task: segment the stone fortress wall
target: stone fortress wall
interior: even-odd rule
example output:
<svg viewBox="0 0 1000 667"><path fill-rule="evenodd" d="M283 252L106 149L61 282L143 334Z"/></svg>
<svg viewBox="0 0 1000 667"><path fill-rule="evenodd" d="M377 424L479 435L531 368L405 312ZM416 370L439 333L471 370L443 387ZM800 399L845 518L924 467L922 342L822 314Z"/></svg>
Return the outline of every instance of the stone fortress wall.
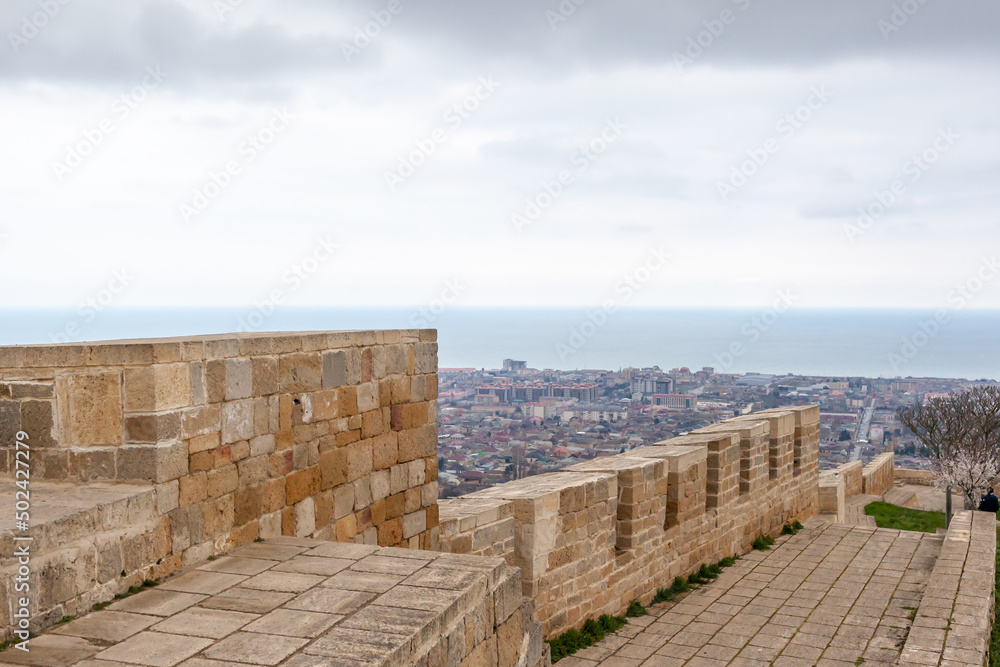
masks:
<svg viewBox="0 0 1000 667"><path fill-rule="evenodd" d="M457 498L440 501L441 550L501 557L521 568L524 595L533 599L537 616L548 638L602 614L622 614L632 599L648 602L658 588L709 563L746 552L758 535L778 533L784 524L813 516L819 511L818 478L819 406L768 410L723 422L686 435L617 455L581 463L556 472L515 481Z"/></svg>
<svg viewBox="0 0 1000 667"><path fill-rule="evenodd" d="M435 330L406 330L285 334L243 334L85 344L0 347L0 611L0 626L9 632L13 612L16 534L33 535L31 563L31 613L35 629L84 610L148 579L154 579L256 539L281 535L425 549L437 548L437 348ZM15 435L26 432L30 448L31 529L19 533L14 522Z"/></svg>

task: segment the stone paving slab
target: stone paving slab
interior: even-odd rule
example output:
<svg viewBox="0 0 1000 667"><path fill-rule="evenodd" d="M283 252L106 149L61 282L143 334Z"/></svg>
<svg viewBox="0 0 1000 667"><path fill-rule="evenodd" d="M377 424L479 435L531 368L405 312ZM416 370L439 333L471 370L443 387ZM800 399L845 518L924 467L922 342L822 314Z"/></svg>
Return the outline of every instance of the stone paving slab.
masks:
<svg viewBox="0 0 1000 667"><path fill-rule="evenodd" d="M752 665L825 666L862 664L866 667L903 664L900 655L943 543L943 537L930 534L827 523L813 518L798 535L779 538L772 550L747 554L715 580L674 602L651 606L647 616L629 620L629 625L596 645L558 662L559 667L666 667L685 665Z"/></svg>
<svg viewBox="0 0 1000 667"><path fill-rule="evenodd" d="M0 653L0 665L30 665L42 667L223 667L241 665L363 666L425 664L430 650L438 651L435 661L443 657L441 638L461 632L462 642L445 642L448 652L467 650L488 639L490 624L517 616L516 628L521 629L522 602L518 573L501 559L286 538L275 538L238 548L229 555L202 564L149 589L63 625L31 641L29 654L12 648ZM534 624L535 653L541 652L541 627ZM517 652L522 650L520 634L514 638ZM498 638L490 646L496 661ZM465 618L483 620L466 627Z"/></svg>

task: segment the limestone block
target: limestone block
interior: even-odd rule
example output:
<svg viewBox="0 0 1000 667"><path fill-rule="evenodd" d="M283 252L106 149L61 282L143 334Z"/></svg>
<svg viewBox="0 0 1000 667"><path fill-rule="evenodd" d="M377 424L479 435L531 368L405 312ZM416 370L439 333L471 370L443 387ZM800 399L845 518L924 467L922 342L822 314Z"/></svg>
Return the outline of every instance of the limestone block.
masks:
<svg viewBox="0 0 1000 667"><path fill-rule="evenodd" d="M205 537L210 539L233 530L235 519L234 495L230 494L214 500L207 501L201 505L202 512L203 532Z"/></svg>
<svg viewBox="0 0 1000 667"><path fill-rule="evenodd" d="M251 358L233 358L225 360L225 400L229 401L248 398L253 394L252 387L252 371Z"/></svg>
<svg viewBox="0 0 1000 667"><path fill-rule="evenodd" d="M234 492L239 486L239 474L237 466L231 463L225 466L211 470L207 472L207 493L209 499L214 499L226 494Z"/></svg>
<svg viewBox="0 0 1000 667"><path fill-rule="evenodd" d="M229 401L223 404L221 424L222 438L222 444L227 444L243 440L248 440L254 436L253 419L254 403L252 399L242 399L244 400Z"/></svg>
<svg viewBox="0 0 1000 667"><path fill-rule="evenodd" d="M735 432L739 434L741 453L740 478L740 496L754 494L766 488L770 478L769 461L770 424L766 421L728 420L692 432L693 435L712 433Z"/></svg>
<svg viewBox="0 0 1000 667"><path fill-rule="evenodd" d="M279 384L279 363L277 357L269 356L259 357L252 357L252 395L256 397L268 396L278 392Z"/></svg>
<svg viewBox="0 0 1000 667"><path fill-rule="evenodd" d="M329 388L340 387L347 383L347 368L346 353L342 350L324 351L322 358L323 367L322 384L323 388Z"/></svg>
<svg viewBox="0 0 1000 667"><path fill-rule="evenodd" d="M179 439L181 435L181 413L176 411L162 413L146 414L129 414L125 419L125 442L133 444L150 443Z"/></svg>
<svg viewBox="0 0 1000 667"><path fill-rule="evenodd" d="M302 353L284 354L279 357L279 391L295 393L315 391L322 388L322 362L320 353L310 352L312 353Z"/></svg>
<svg viewBox="0 0 1000 667"><path fill-rule="evenodd" d="M426 510L421 510L404 515L402 519L402 533L403 539L407 539L424 531L427 527L427 521Z"/></svg>
<svg viewBox="0 0 1000 667"><path fill-rule="evenodd" d="M205 365L203 361L193 361L190 366L192 405L204 405L207 401L207 389L205 381Z"/></svg>
<svg viewBox="0 0 1000 667"><path fill-rule="evenodd" d="M312 534L316 529L315 503L312 497L303 500L295 505L295 533L296 537L305 537Z"/></svg>
<svg viewBox="0 0 1000 667"><path fill-rule="evenodd" d="M731 422L735 423L743 421L754 422L763 419L767 421L769 425L768 459L769 463L769 479L783 480L793 474L794 448L794 437L796 418L796 413L788 411L769 410L766 414L762 413L755 413L735 418Z"/></svg>
<svg viewBox="0 0 1000 667"><path fill-rule="evenodd" d="M182 437L187 439L206 434L221 431L221 424L222 410L218 404L193 407L180 412Z"/></svg>
<svg viewBox="0 0 1000 667"><path fill-rule="evenodd" d="M226 388L226 363L225 359L213 359L206 362L205 367L205 380L207 399L208 403L219 403L225 400Z"/></svg>
<svg viewBox="0 0 1000 667"><path fill-rule="evenodd" d="M845 478L832 470L819 475L819 509L821 513L834 515L836 523L843 523L845 516Z"/></svg>
<svg viewBox="0 0 1000 667"><path fill-rule="evenodd" d="M103 480L115 480L117 446L111 446L107 447L97 447L75 448L69 450L69 478L80 481Z"/></svg>
<svg viewBox="0 0 1000 667"><path fill-rule="evenodd" d="M0 399L0 443L10 443L14 441L16 433L21 429L21 424L20 403L12 400L4 400Z"/></svg>
<svg viewBox="0 0 1000 667"><path fill-rule="evenodd" d="M122 440L122 393L121 374L117 372L75 373L57 378L57 392L66 399L62 404L65 444L81 446L121 444ZM51 402L34 401L40 406L45 405L49 416L40 418L41 423L36 428L45 429L45 421L51 422ZM28 406L26 402L22 407L22 428L27 425L26 413Z"/></svg>
<svg viewBox="0 0 1000 667"><path fill-rule="evenodd" d="M117 464L116 479L121 480L147 480L161 483L180 478L188 472L188 445L183 442L171 442L152 445L128 445L120 447L117 453Z"/></svg>
<svg viewBox="0 0 1000 667"><path fill-rule="evenodd" d="M357 396L357 410L362 413L370 411L380 407L378 383L374 382L367 382L363 384L359 384L356 388Z"/></svg>
<svg viewBox="0 0 1000 667"><path fill-rule="evenodd" d="M863 465L861 461L854 461L841 465L836 468L837 473L844 479L845 493L845 497L850 497L858 495L863 492Z"/></svg>
<svg viewBox="0 0 1000 667"><path fill-rule="evenodd" d="M291 473L285 478L286 498L286 502L289 506L294 505L309 496L314 495L319 492L320 475L318 466L313 466Z"/></svg>
<svg viewBox="0 0 1000 667"><path fill-rule="evenodd" d="M173 480L168 482L156 485L157 510L159 514L163 515L167 514L175 509L179 506L179 480Z"/></svg>
<svg viewBox="0 0 1000 667"><path fill-rule="evenodd" d="M601 458L567 467L561 472L568 473L606 472L616 474L618 494L617 512L616 545L619 550L629 550L638 547L641 543L662 532L665 520L667 481L667 464L664 460L621 455Z"/></svg>
<svg viewBox="0 0 1000 667"><path fill-rule="evenodd" d="M189 363L173 363L171 364L157 364L136 368L125 368L124 375L125 412L153 412L191 406L192 393L191 370Z"/></svg>

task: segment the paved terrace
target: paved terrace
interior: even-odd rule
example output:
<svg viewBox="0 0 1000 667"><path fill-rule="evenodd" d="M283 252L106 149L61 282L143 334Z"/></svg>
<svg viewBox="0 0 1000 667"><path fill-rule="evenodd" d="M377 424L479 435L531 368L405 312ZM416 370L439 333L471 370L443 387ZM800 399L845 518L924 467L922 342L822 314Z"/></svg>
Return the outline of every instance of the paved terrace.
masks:
<svg viewBox="0 0 1000 667"><path fill-rule="evenodd" d="M993 527L978 518L973 531L972 512L957 516L948 536L828 523L813 518L796 536L779 538L772 550L747 554L715 581L675 602L652 606L648 616L631 620L629 625L597 645L559 662L560 667L669 667L677 665L819 665L982 665L988 633L994 539ZM965 598L978 588L981 601L969 607Z"/></svg>
<svg viewBox="0 0 1000 667"><path fill-rule="evenodd" d="M280 537L261 543L252 543L95 612L52 629L30 642L30 653L10 648L0 654L0 666L13 665L103 667L222 667L284 665L291 667L433 666L449 664L535 667L545 662L541 629L521 595L520 572L495 558Z"/></svg>

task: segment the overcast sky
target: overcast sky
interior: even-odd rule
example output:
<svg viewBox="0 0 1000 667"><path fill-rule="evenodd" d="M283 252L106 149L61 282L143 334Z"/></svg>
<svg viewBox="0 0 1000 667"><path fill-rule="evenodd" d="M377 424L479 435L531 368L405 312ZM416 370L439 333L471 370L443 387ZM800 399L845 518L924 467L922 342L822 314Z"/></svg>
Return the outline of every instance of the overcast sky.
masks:
<svg viewBox="0 0 1000 667"><path fill-rule="evenodd" d="M654 253L670 253L666 266L654 268L627 305L764 306L782 289L794 289L801 306L940 307L999 250L1000 116L1000 5L994 0L716 0L459 0L297 0L5 0L0 5L3 156L0 166L0 306L73 305L111 285L127 282L114 305L246 305L278 290L295 305L420 305L440 296L449 280L461 281L463 305L591 305L607 299L624 276L639 276ZM1000 308L1000 283L987 280L970 305Z"/></svg>

